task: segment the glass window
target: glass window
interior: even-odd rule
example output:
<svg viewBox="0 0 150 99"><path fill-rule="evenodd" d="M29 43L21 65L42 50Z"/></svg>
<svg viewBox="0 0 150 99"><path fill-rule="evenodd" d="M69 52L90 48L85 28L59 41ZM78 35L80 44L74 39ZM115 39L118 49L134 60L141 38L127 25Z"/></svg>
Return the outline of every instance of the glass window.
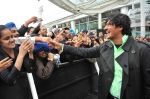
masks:
<svg viewBox="0 0 150 99"><path fill-rule="evenodd" d="M132 9L132 5L129 5L128 8L128 10Z"/></svg>
<svg viewBox="0 0 150 99"><path fill-rule="evenodd" d="M55 25L53 26L52 27L52 28L56 28L56 25Z"/></svg>
<svg viewBox="0 0 150 99"><path fill-rule="evenodd" d="M150 26L146 26L146 34L149 38L150 36Z"/></svg>
<svg viewBox="0 0 150 99"><path fill-rule="evenodd" d="M146 0L146 3L149 4L150 4L150 0Z"/></svg>
<svg viewBox="0 0 150 99"><path fill-rule="evenodd" d="M136 27L136 31L140 31L142 29L140 27Z"/></svg>
<svg viewBox="0 0 150 99"><path fill-rule="evenodd" d="M62 27L66 27L66 24L64 23L63 22Z"/></svg>
<svg viewBox="0 0 150 99"><path fill-rule="evenodd" d="M98 20L98 15L93 15L95 16L89 16L89 21L93 21Z"/></svg>
<svg viewBox="0 0 150 99"><path fill-rule="evenodd" d="M89 22L89 28L90 30L94 30L98 29L98 21L92 21L94 22Z"/></svg>
<svg viewBox="0 0 150 99"><path fill-rule="evenodd" d="M71 2L77 5L80 4L86 3L90 1L91 0L68 0Z"/></svg>
<svg viewBox="0 0 150 99"><path fill-rule="evenodd" d="M140 3L138 3L134 5L134 8L140 8Z"/></svg>
<svg viewBox="0 0 150 99"><path fill-rule="evenodd" d="M60 24L59 23L58 28L62 28L62 24Z"/></svg>
<svg viewBox="0 0 150 99"><path fill-rule="evenodd" d="M80 23L82 23L86 22L86 18L81 18L80 21Z"/></svg>
<svg viewBox="0 0 150 99"><path fill-rule="evenodd" d="M139 19L135 19L135 23L140 23L141 20Z"/></svg>
<svg viewBox="0 0 150 99"><path fill-rule="evenodd" d="M98 3L96 4L103 3L105 1L109 1L107 0L68 0L71 2L76 5L84 4L89 3L92 1Z"/></svg>
<svg viewBox="0 0 150 99"><path fill-rule="evenodd" d="M80 22L80 20L75 20L75 24L79 24Z"/></svg>
<svg viewBox="0 0 150 99"><path fill-rule="evenodd" d="M149 31L150 33L150 26L146 26L146 31Z"/></svg>
<svg viewBox="0 0 150 99"><path fill-rule="evenodd" d="M79 24L76 24L75 27L75 31L77 34L80 30Z"/></svg>
<svg viewBox="0 0 150 99"><path fill-rule="evenodd" d="M120 9L114 9L116 10L107 11L109 12L102 13L102 18L106 18L114 14L119 14L120 13Z"/></svg>
<svg viewBox="0 0 150 99"><path fill-rule="evenodd" d="M84 23L80 24L80 31L85 30L87 30L87 23Z"/></svg>
<svg viewBox="0 0 150 99"><path fill-rule="evenodd" d="M130 28L132 29L133 32L135 29L135 27Z"/></svg>

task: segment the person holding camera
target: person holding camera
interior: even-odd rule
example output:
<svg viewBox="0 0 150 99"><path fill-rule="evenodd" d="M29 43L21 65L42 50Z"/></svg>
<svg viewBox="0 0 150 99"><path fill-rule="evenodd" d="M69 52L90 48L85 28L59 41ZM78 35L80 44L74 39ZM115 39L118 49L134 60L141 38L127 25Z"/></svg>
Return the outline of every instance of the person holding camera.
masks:
<svg viewBox="0 0 150 99"><path fill-rule="evenodd" d="M34 23L38 21L38 18L35 16L32 17L25 21L25 22L18 30L15 23L13 22L9 22L5 24L6 27L11 30L11 32L15 34L16 37L23 36L24 36L27 31L28 31L29 27L28 28L29 24Z"/></svg>
<svg viewBox="0 0 150 99"><path fill-rule="evenodd" d="M0 99L12 99L10 98L17 99L30 99L30 90L27 77L26 74L26 72L30 72L33 68L32 66L34 66L33 56L33 52L34 46L29 40L25 40L19 47L17 46L16 46L13 34L5 25L0 25L0 61L1 63L8 62L6 65L9 67L1 71L0 72L0 89L3 89L1 90L0 91Z"/></svg>
<svg viewBox="0 0 150 99"><path fill-rule="evenodd" d="M123 14L118 14L110 17L107 22L105 27L107 35L107 37L109 40L97 47L87 48L75 48L71 46L61 44L51 40L50 43L57 49L61 52L64 53L72 55L72 56L77 55L81 56L85 58L97 58L97 61L100 69L99 76L98 89L99 87L98 94L98 99L150 99L150 60L149 62L150 56L150 49L149 45L146 44L141 42L137 42L132 36L131 38L131 29L130 25L131 23L130 19L127 15Z"/></svg>

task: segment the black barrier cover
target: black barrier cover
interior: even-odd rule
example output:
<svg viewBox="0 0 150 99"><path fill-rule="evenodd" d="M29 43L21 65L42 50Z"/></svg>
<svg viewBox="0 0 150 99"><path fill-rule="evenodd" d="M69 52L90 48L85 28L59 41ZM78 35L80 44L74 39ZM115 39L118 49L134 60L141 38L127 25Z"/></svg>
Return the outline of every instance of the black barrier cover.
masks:
<svg viewBox="0 0 150 99"><path fill-rule="evenodd" d="M46 80L39 79L38 77L33 74L34 76L35 83L39 97L39 99L97 99L97 95L94 93L98 91L98 76L95 68L93 63L90 63L88 60L84 59L83 60L77 61L70 63L61 64L59 68L55 68L50 78Z"/></svg>

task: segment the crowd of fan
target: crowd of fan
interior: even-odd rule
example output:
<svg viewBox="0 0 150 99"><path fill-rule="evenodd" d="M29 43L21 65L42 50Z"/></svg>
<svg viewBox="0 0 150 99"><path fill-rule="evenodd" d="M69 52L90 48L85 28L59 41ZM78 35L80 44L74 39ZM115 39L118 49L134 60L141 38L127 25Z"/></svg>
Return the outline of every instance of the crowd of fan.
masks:
<svg viewBox="0 0 150 99"><path fill-rule="evenodd" d="M59 52L54 48L49 45L47 41L49 40L47 39L52 39L57 42L69 45L76 47L82 47L86 48L98 46L103 43L107 41L107 35L103 29L97 31L97 33L89 32L86 30L84 30L78 33L73 33L75 32L71 31L69 27L66 27L62 29L54 29L54 31L48 31L48 30L45 26L40 23L39 23L37 27L32 27L28 26L32 23L34 23L37 21L37 17L34 16L29 19L22 25L20 29L17 29L15 23L11 22L5 24L6 27L13 33L13 37L17 39L17 38L22 37L35 37L34 52L34 59L33 57L36 66L35 67L35 73L38 77L42 79L46 79L49 78L55 66L58 67L58 65L60 62L73 61L73 59L78 59L82 57L66 55L61 54L59 57ZM148 43L150 40L150 39L141 37L136 37L137 40ZM6 75L1 75L5 69L9 68L9 65L6 66L8 67L3 68L1 65L0 68L1 78ZM8 73L12 75L12 71L14 72L12 68L10 68ZM4 62L4 60L1 60L0 63ZM8 80L7 78L3 80L6 81L4 80ZM9 81L5 82L8 83ZM17 77L13 78L14 79ZM1 83L4 81L0 82ZM14 92L16 91L11 91ZM14 98L17 99L19 98Z"/></svg>
<svg viewBox="0 0 150 99"><path fill-rule="evenodd" d="M69 45L76 47L82 47L86 48L98 46L106 41L107 41L107 35L104 29L97 29L97 31L96 33L87 31L88 30L84 30L78 33L74 33L69 27L61 28L56 28L52 30L54 31L48 31L48 30L45 26L40 23L35 27L29 26L32 23L36 23L37 19L38 18L34 16L32 17L26 21L25 22L21 27L22 28L18 29L17 28L14 22L10 22L5 24L6 27L13 33L15 38L22 37L43 37L50 38L57 42ZM57 58L57 61L54 59L59 57L55 57L58 56L59 52L55 49L51 47L48 43L41 42L35 43L34 48L34 52L40 57L42 57L52 61L55 61L55 63L60 63L60 61L61 59L61 62L70 61L70 58L66 58L66 56L62 55L61 56L59 62ZM139 41L141 41L147 43L149 43L150 42L150 38L138 36L134 38ZM44 61L44 63L42 64L44 64L48 63ZM44 60L43 58L42 62Z"/></svg>

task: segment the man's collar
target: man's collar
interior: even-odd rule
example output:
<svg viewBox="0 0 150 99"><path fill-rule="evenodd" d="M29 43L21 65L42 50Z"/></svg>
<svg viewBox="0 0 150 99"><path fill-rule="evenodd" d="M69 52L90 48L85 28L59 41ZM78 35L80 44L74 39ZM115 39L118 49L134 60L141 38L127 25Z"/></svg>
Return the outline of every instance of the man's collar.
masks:
<svg viewBox="0 0 150 99"><path fill-rule="evenodd" d="M129 50L132 45L132 42L135 40L133 38L128 36L128 37L125 42L125 39L124 42L123 47L122 45L123 50L128 51L129 51ZM106 41L106 45L111 48L113 47L112 41L108 41L107 43Z"/></svg>

